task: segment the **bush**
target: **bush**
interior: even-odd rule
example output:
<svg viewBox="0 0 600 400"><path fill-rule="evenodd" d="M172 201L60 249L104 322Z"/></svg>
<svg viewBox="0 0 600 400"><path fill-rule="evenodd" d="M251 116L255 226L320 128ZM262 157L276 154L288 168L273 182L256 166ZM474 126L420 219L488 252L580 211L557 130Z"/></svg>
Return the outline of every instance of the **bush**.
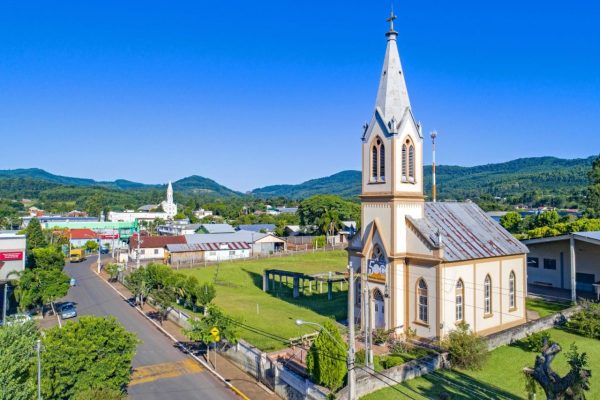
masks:
<svg viewBox="0 0 600 400"><path fill-rule="evenodd" d="M381 364L383 368L384 369L388 369L402 364L406 361L403 357L396 355L391 355L385 357L381 359Z"/></svg>
<svg viewBox="0 0 600 400"><path fill-rule="evenodd" d="M391 336L393 332L393 330L387 330L380 328L378 328L372 332L372 339L374 344L377 345L382 345L388 342L391 338Z"/></svg>
<svg viewBox="0 0 600 400"><path fill-rule="evenodd" d="M456 329L450 332L442 342L442 346L446 348L450 355L450 359L454 366L465 369L474 370L481 369L485 363L489 355L486 341L481 337L470 331L468 323L461 322Z"/></svg>
<svg viewBox="0 0 600 400"><path fill-rule="evenodd" d="M547 343L550 343L551 338L549 331L543 331L537 332L531 334L527 334L526 338L523 341L525 346L528 350L536 353L541 352Z"/></svg>
<svg viewBox="0 0 600 400"><path fill-rule="evenodd" d="M339 344L343 342L341 335L336 325L330 321L326 321L323 325L324 329L331 334L321 331L310 347L306 359L307 371L314 382L325 386L334 391L338 389L342 384L347 371L346 359L346 349L342 349Z"/></svg>
<svg viewBox="0 0 600 400"><path fill-rule="evenodd" d="M567 327L586 337L600 339L600 304L587 301L582 303L582 310L575 313L567 323Z"/></svg>

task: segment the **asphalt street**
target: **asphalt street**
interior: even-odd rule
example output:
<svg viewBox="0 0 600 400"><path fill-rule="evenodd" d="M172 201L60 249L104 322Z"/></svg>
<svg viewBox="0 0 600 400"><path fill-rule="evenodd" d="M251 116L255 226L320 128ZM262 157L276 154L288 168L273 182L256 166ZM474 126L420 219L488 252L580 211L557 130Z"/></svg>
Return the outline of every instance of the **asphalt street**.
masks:
<svg viewBox="0 0 600 400"><path fill-rule="evenodd" d="M133 363L135 379L128 392L132 399L156 400L161 399L239 399L236 395L212 374L202 368L188 356L175 347L173 342L156 328L95 274L89 267L96 260L91 258L81 263L66 264L65 272L76 279L77 285L71 288L68 296L63 300L74 302L80 315L115 316L126 329L137 334L142 343L138 347Z"/></svg>

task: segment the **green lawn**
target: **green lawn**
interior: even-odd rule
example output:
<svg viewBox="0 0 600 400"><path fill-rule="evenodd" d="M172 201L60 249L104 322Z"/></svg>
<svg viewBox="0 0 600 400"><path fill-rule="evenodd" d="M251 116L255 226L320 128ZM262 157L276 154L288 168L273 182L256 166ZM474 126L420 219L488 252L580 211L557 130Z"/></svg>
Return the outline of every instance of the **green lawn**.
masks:
<svg viewBox="0 0 600 400"><path fill-rule="evenodd" d="M541 318L561 311L571 306L571 302L551 301L547 300L538 298L526 298L526 309L537 312Z"/></svg>
<svg viewBox="0 0 600 400"><path fill-rule="evenodd" d="M441 393L447 392L453 400L477 400L486 398L503 399L526 399L525 382L522 372L523 367L533 366L536 354L525 350L517 345L504 346L492 351L486 366L480 371L444 370L405 382L392 388L387 388L363 397L368 400L379 400L396 398L401 399L407 398L418 399L437 399ZM591 386L591 391L586 394L588 399L600 398L600 341L586 338L558 329L550 329L551 338L560 344L563 350L556 358L553 363L554 370L563 375L569 370L565 355L571 343L575 342L579 350L588 353L589 367L592 371ZM543 394L538 394L538 398L542 398Z"/></svg>
<svg viewBox="0 0 600 400"><path fill-rule="evenodd" d="M306 294L294 299L292 295L292 281L290 277L288 286L276 284L275 289L267 293L262 291L262 277L264 269L279 269L309 274L332 271L344 271L347 263L347 253L343 251L331 251L256 260L239 261L189 270L180 270L180 272L197 276L202 282L214 282L218 268L215 285L217 292L215 303L231 316L241 319L244 324L287 338L297 337L315 331L312 327L295 325L295 319L301 319L314 322L323 322L328 318L345 319L347 312L347 284L340 292L338 283L334 285L334 296L332 300L327 300L327 285L323 284L323 293L319 294L313 282L313 294L309 296L307 287ZM262 350L268 351L282 348L286 345L280 341L268 338L261 334L245 329L240 330L241 337Z"/></svg>

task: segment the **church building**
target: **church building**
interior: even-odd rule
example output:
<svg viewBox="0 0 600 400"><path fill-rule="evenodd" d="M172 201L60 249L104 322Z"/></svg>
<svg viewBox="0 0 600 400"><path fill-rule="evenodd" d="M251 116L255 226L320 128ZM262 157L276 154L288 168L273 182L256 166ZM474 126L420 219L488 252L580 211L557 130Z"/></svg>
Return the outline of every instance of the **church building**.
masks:
<svg viewBox="0 0 600 400"><path fill-rule="evenodd" d="M426 202L424 198L423 155L423 141L422 128L413 115L397 45L393 14L389 19L391 29L386 33L387 47L373 115L362 136L361 232L354 237L348 248L349 260L360 278L356 285L355 314L360 321L361 328L395 330L398 334L409 328L414 329L420 338L441 338L464 320L476 334L486 335L524 323L526 319L526 258L527 248L472 202Z"/></svg>

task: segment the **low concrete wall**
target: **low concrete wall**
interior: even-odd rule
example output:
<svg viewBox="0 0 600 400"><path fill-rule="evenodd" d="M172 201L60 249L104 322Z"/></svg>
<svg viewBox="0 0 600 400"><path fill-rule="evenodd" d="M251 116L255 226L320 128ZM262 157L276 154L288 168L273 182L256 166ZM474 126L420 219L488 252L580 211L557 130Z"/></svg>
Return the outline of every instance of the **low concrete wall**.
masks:
<svg viewBox="0 0 600 400"><path fill-rule="evenodd" d="M238 344L221 353L240 368L274 391L280 397L287 400L299 400L303 399L318 400L326 400L328 391L289 370L280 364L270 359L267 354L257 348L242 340L240 340Z"/></svg>
<svg viewBox="0 0 600 400"><path fill-rule="evenodd" d="M428 374L436 370L447 366L447 353L440 353L409 362L403 364L383 371L377 374L380 379L375 378L370 374L363 370L359 369L356 370L356 394L357 398L387 387L393 385ZM345 399L349 395L347 386L339 391L336 396L337 399Z"/></svg>
<svg viewBox="0 0 600 400"><path fill-rule="evenodd" d="M529 334L562 325L575 313L582 308L579 306L574 306L559 313L544 317L537 320L529 321L527 323L487 336L486 338L489 350L492 350L498 347L509 344L524 338Z"/></svg>

